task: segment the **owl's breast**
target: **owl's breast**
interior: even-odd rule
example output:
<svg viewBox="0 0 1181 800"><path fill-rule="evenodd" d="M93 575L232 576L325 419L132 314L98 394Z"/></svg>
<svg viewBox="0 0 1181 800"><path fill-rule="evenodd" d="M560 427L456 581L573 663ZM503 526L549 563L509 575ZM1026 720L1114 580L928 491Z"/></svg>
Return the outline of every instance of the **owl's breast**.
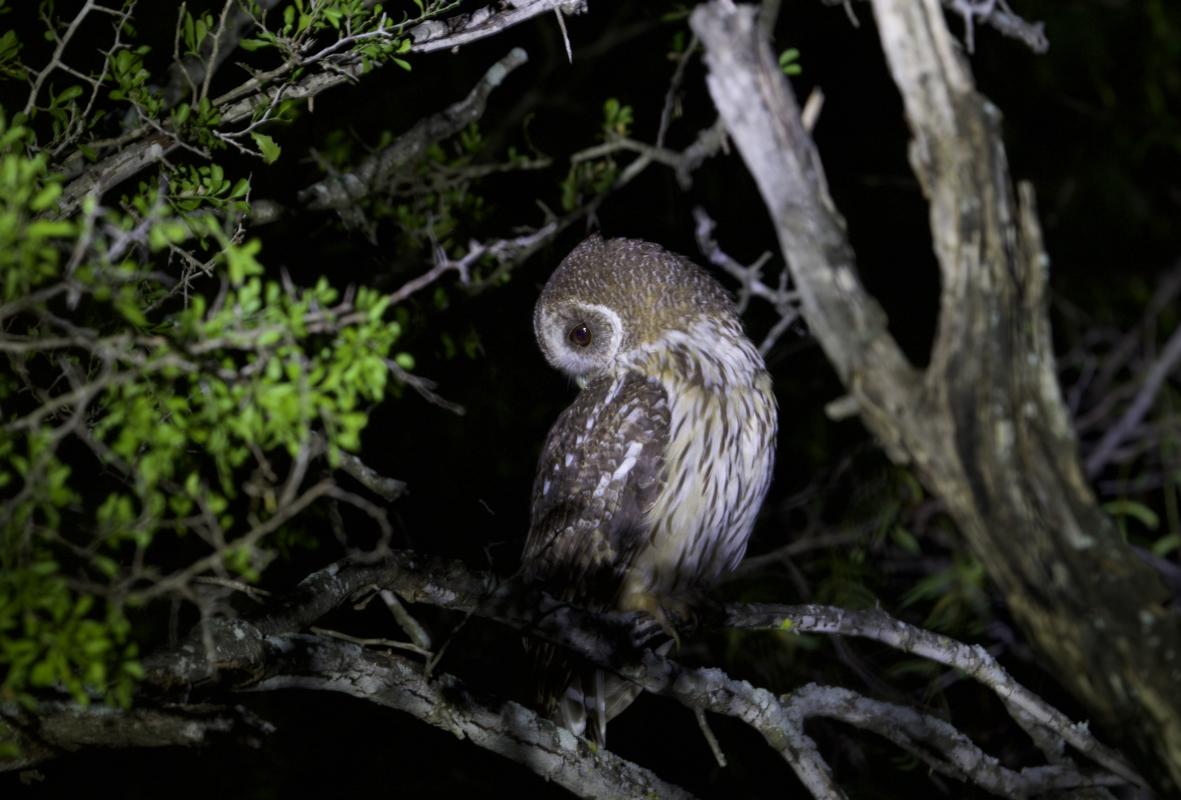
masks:
<svg viewBox="0 0 1181 800"><path fill-rule="evenodd" d="M671 596L711 586L740 562L771 478L777 422L776 406L768 374L762 368L748 372L747 379L711 385L705 380L680 380L679 374L665 376L665 387L670 399L670 435L665 454L666 479L646 517L650 524L650 544L639 552L624 584L624 606L628 594Z"/></svg>

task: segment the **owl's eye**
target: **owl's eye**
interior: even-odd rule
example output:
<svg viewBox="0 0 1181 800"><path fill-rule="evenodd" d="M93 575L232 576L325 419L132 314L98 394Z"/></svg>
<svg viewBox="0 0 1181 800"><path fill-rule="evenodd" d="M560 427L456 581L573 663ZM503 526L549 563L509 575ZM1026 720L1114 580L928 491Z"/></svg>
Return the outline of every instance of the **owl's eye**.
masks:
<svg viewBox="0 0 1181 800"><path fill-rule="evenodd" d="M584 348L590 345L592 340L592 334L589 327L584 323L580 323L572 328L569 332L568 337L571 342L580 347Z"/></svg>

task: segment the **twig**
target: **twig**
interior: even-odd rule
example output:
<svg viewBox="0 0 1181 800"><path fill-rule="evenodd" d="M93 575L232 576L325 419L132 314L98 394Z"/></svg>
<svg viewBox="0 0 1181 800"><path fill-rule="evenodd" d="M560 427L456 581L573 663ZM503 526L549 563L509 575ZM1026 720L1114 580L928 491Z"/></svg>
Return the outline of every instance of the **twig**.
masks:
<svg viewBox="0 0 1181 800"><path fill-rule="evenodd" d="M1143 382L1132 403L1121 417L1104 435L1085 461L1086 474L1092 479L1099 475L1125 439L1140 423L1151 408L1159 391L1170 374L1181 362L1181 326L1170 335L1161 353L1146 374Z"/></svg>
<svg viewBox="0 0 1181 800"><path fill-rule="evenodd" d="M512 3L497 7L490 5L444 20L429 20L407 31L414 41L412 51L424 53L455 48L486 37L494 35L540 14L555 10L570 14L582 13L586 8L586 0L518 0Z"/></svg>
<svg viewBox="0 0 1181 800"><path fill-rule="evenodd" d="M791 692L786 702L788 713L799 718L801 724L811 717L826 717L877 733L923 761L932 769L948 777L974 784L992 793L1009 798L1022 798L1051 791L1086 787L1123 786L1126 782L1119 776L1102 772L1086 775L1068 766L1049 766L1012 770L987 754L946 721L914 709L872 699L843 688L817 685L813 683Z"/></svg>
<svg viewBox="0 0 1181 800"><path fill-rule="evenodd" d="M429 658L433 655L429 649L422 648L416 644L391 639L358 637L338 631L312 625L308 630L313 634L347 642L367 648L378 647L400 650L424 657Z"/></svg>
<svg viewBox="0 0 1181 800"><path fill-rule="evenodd" d="M698 726L707 742L718 766L723 768L727 767L727 760L713 731L710 726L704 710L698 708L693 709Z"/></svg>
<svg viewBox="0 0 1181 800"><path fill-rule="evenodd" d="M33 111L39 91L47 77L56 69L64 66L62 56L69 43L88 14L96 8L94 0L87 0L68 26L63 36L59 38L49 63L39 72L35 78L22 113L27 116ZM53 29L51 25L48 30L53 33Z"/></svg>
<svg viewBox="0 0 1181 800"><path fill-rule="evenodd" d="M417 161L429 146L460 131L483 115L489 96L516 69L529 60L526 51L518 47L493 64L465 97L438 113L422 119L388 146L362 160L354 170L339 176L330 176L298 192L298 198L311 208L346 210L354 207L357 202L389 182L397 172L407 164Z"/></svg>
<svg viewBox="0 0 1181 800"><path fill-rule="evenodd" d="M1132 783L1142 784L1142 779L1117 753L1099 743L1087 730L1085 724L1076 724L1012 678L981 645L970 646L894 619L879 609L855 611L825 606L806 605L801 606L748 605L736 604L726 607L725 624L729 627L745 629L784 630L813 633L834 634L867 638L960 670L990 688L1011 712L1018 709L1039 725L1052 731L1085 755Z"/></svg>
<svg viewBox="0 0 1181 800"><path fill-rule="evenodd" d="M623 759L606 750L589 748L571 733L516 703L498 703L479 697L455 677L445 674L424 677L420 664L389 654L373 653L353 644L298 634L268 639L273 657L263 680L252 687L253 692L295 688L339 692L400 711L514 761L582 797L646 797L689 800L692 796L679 787L666 782L644 768Z"/></svg>
<svg viewBox="0 0 1181 800"><path fill-rule="evenodd" d="M384 603L402 629L411 639L414 643L425 651L429 652L432 646L432 640L429 634L421 624L411 615L393 592L382 588L378 593Z"/></svg>
<svg viewBox="0 0 1181 800"><path fill-rule="evenodd" d="M1013 12L1005 2L993 0L941 0L944 7L965 17L968 41L973 42L971 28L976 19L992 27L1000 33L1021 42L1034 52L1041 54L1048 51L1049 45L1042 22L1028 22ZM858 24L849 0L823 0L828 5L842 5L854 26Z"/></svg>
<svg viewBox="0 0 1181 800"><path fill-rule="evenodd" d="M434 390L437 384L431 380L411 373L403 368L393 359L386 359L385 364L397 380L409 386L430 403L458 416L463 416L467 410L461 405L448 400L437 394Z"/></svg>

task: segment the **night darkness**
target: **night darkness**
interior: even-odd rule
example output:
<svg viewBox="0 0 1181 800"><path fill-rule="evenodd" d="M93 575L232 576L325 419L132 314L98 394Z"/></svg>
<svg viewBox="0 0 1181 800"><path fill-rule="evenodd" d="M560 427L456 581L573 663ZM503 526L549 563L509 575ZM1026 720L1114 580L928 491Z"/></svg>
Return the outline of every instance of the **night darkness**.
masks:
<svg viewBox="0 0 1181 800"><path fill-rule="evenodd" d="M978 28L972 65L979 89L1001 109L1012 175L1035 185L1052 268L1055 336L1060 351L1069 349L1094 325L1129 327L1180 250L1181 178L1181 9L1168 2L1013 0L1017 14L1045 22L1051 50L1039 56L988 28ZM526 531L534 465L547 429L577 389L545 364L532 336L532 305L551 270L589 231L578 223L498 286L471 292L449 283L444 297L416 296L398 347L415 355L415 372L436 381L439 394L467 409L459 418L406 391L372 413L361 457L379 472L407 480L410 492L389 509L397 547L444 555L505 575L514 571ZM358 84L332 90L279 135L289 168L256 174L254 197L289 198L321 175L309 152L342 127L369 144L454 101L514 45L525 48L530 60L493 94L480 126L493 158L508 147L554 158L552 169L492 176L479 184L490 210L470 225L470 237L495 237L542 220L538 201L555 208L568 154L599 142L603 102L611 96L635 109L634 137L653 140L672 69L669 44L687 22L660 18L676 4L591 1L588 14L566 20L575 59L567 63L558 28L548 15L457 51L414 58L410 73L388 67ZM237 701L277 728L251 749L231 741L197 751L87 752L38 767L43 779L23 787L13 775L0 779L4 796L67 797L102 789L127 798L346 796L479 797L512 790L543 798L568 796L524 769L406 716L335 694L287 692L239 695ZM803 72L791 81L799 99L819 85L826 100L815 134L834 199L845 218L863 280L887 311L892 331L912 361L925 364L936 322L939 287L925 203L906 158L908 136L898 95L886 70L868 4L852 3L861 25L853 28L843 9L812 0L784 1L773 47L799 49ZM776 478L748 552L755 556L786 544L805 521L800 496L819 491L810 512L832 522L863 513L894 470L857 421L829 422L822 407L844 393L822 353L799 323L767 356L781 410ZM740 157L734 151L708 160L683 192L671 171L655 165L601 206L593 226L606 235L645 238L699 260L692 209L701 205L716 221L719 244L744 264L772 249L772 275L782 266L772 226ZM611 725L611 748L702 797L775 797L802 792L787 766L750 730L722 719L714 725L731 766L718 768L690 713L667 700L645 697ZM430 265L398 256L392 222L379 227L374 241L346 231L329 214L299 210L260 231L267 265L284 267L299 284L325 274L336 284L363 283L391 291ZM858 686L825 642L802 645L788 656L764 638L717 635L686 647L686 661L707 656L732 674L783 692L814 678ZM926 769L862 734L817 726L820 746L853 797L940 796ZM529 663L516 633L473 619L456 629L440 667L490 695L527 699ZM970 728L972 718L1002 719L996 700L959 684L928 697L921 678L891 676L888 653L860 644L862 662L913 699L947 713L1003 758L1019 759L1025 743L1007 742L1000 722ZM669 147L682 148L715 117L699 59L687 72L682 115L671 128ZM265 584L277 591L344 554L331 540L270 568ZM803 601L793 580L763 577L722 587L724 596L787 602ZM360 635L397 636L383 610L339 611L323 624ZM1079 710L1037 665L1014 656L1005 666L1077 719ZM897 613L911 577L904 570L878 582L877 602ZM798 566L812 588L825 586L833 566L824 552ZM442 640L459 620L435 609L413 610ZM757 301L744 318L756 342L775 320ZM978 790L942 783L944 796L973 797Z"/></svg>

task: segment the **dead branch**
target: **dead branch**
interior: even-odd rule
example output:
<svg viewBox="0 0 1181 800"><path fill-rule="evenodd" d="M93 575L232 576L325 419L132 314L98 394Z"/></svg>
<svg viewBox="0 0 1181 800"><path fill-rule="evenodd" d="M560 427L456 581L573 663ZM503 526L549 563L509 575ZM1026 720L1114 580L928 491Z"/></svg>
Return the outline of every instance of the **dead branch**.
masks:
<svg viewBox="0 0 1181 800"><path fill-rule="evenodd" d="M429 146L457 133L483 116L489 96L514 70L528 61L528 54L522 48L516 48L492 65L467 95L438 113L424 118L382 150L368 156L347 173L330 176L300 191L297 197L313 209L334 209L343 214L350 210L357 214L362 213L354 207L357 202L387 185L400 169L419 160Z"/></svg>
<svg viewBox="0 0 1181 800"><path fill-rule="evenodd" d="M810 703L807 715L792 710L791 702L711 668L689 668L644 647L648 635L635 614L591 614L555 600L516 583L469 571L462 563L401 552L379 563L340 562L310 576L279 606L251 620L213 620L174 651L158 653L148 660L149 678L155 685L178 687L215 678L219 674L276 675L274 641L304 628L360 590L375 586L394 592L405 600L485 617L572 650L587 661L620 674L650 692L669 697L696 711L704 710L735 717L758 730L816 797L843 797L814 741L803 730L804 717L817 714L846 718L848 693L824 711ZM1133 770L1089 733L1012 679L982 648L969 646L901 623L880 612L850 612L826 606L735 605L725 608L720 623L726 627L863 636L963 670L994 690L1022 724L1067 742L1104 769L1085 773L1067 763L1020 773L989 772L980 785L1004 788L1008 796L1023 796L1049 780L1055 788L1141 782ZM911 736L941 755L948 773L969 777L992 762L975 748L967 755L966 737L949 726L912 715ZM344 688L357 682L333 669L305 676L321 688ZM884 718L861 718L858 725L881 732L900 711L893 705ZM281 681L261 688L290 685Z"/></svg>
<svg viewBox="0 0 1181 800"><path fill-rule="evenodd" d="M705 48L710 91L765 201L801 297L804 317L858 406L862 419L894 460L911 463L947 508L1024 628L1099 722L1133 736L1143 767L1153 765L1153 780L1165 791L1181 782L1181 709L1175 688L1181 672L1181 618L1163 606L1167 593L1097 507L1078 459L1078 447L1058 388L1045 305L1047 264L1030 189L1011 190L996 110L975 91L970 74L935 0L874 0L881 42L914 136L910 157L931 208L931 232L943 275L940 324L930 365L922 374L907 361L890 335L883 312L860 283L842 221L828 194L819 157L800 120L799 108L750 9L719 0L697 8L691 21Z"/></svg>
<svg viewBox="0 0 1181 800"><path fill-rule="evenodd" d="M251 690L308 689L339 692L400 711L518 763L581 797L647 797L689 800L693 795L605 749L596 749L553 722L516 703L482 699L471 692L456 677L445 674L426 677L419 663L394 654L375 653L352 643L304 635L269 638L267 644L276 657L267 665L267 674Z"/></svg>

